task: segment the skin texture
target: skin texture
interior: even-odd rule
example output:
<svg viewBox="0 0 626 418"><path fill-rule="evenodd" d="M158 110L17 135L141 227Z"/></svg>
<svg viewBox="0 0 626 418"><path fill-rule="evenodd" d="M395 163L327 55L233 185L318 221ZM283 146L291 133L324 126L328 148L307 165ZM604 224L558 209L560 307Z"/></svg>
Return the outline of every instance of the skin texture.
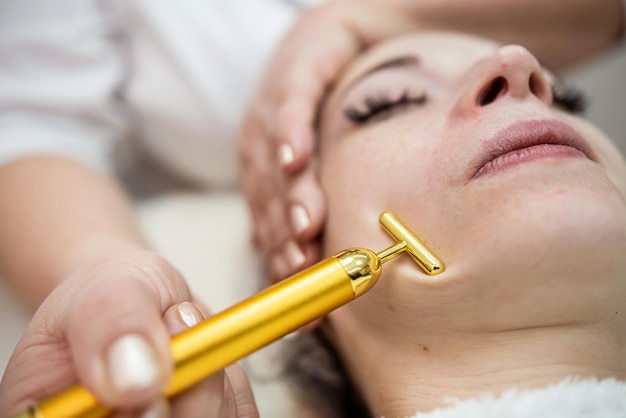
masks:
<svg viewBox="0 0 626 418"><path fill-rule="evenodd" d="M323 241L325 255L356 245L380 250L390 245L390 240L377 224L378 215L387 209L396 215L445 262L446 272L429 278L407 257L385 264L379 283L368 295L330 314L324 326L374 416L406 416L441 405L444 397L468 397L487 390L498 392L510 386L534 387L556 381L570 375L626 378L626 316L622 310L626 299L626 164L611 141L582 118L566 113L553 104L551 78L526 49L514 45L501 47L482 39L448 33L427 33L394 39L373 48L349 67L328 99L321 118L319 175L329 208ZM592 159L581 153L548 153L474 177L483 151L507 126L535 121L557 121L577 132ZM350 122L343 116L346 108L366 109L366 98L397 97L403 92L410 97L426 94L426 102L398 107L360 126ZM417 56L419 63L385 69L363 76L374 67L398 57ZM489 103L481 99L497 77L505 81Z"/></svg>
<svg viewBox="0 0 626 418"><path fill-rule="evenodd" d="M280 279L319 259L319 248L317 238L324 224L326 210L323 194L316 179L312 158L315 147L314 123L319 102L332 87L342 70L362 51L378 41L416 30L456 30L479 35L505 43L522 43L552 68L560 69L574 65L605 50L619 39L623 30L623 3L619 0L555 0L547 2L542 0L480 0L468 2L453 0L333 0L307 12L288 34L271 60L260 88L249 108L239 136L239 153L242 170L242 182L255 223L255 239L267 257L273 281Z"/></svg>

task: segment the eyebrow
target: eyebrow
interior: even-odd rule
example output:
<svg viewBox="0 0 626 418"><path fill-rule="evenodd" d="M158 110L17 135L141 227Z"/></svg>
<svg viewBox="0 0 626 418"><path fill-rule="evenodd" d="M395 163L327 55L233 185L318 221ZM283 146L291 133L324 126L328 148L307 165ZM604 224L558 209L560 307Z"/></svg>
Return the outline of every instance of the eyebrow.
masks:
<svg viewBox="0 0 626 418"><path fill-rule="evenodd" d="M367 70L360 74L346 86L343 90L344 93L348 91L365 78L374 73L385 69L394 68L398 68L418 65L420 63L420 59L415 55L405 55L401 56L397 56L387 60Z"/></svg>
<svg viewBox="0 0 626 418"><path fill-rule="evenodd" d="M420 61L419 57L415 55L404 55L391 58L365 71L353 80L343 89L344 93L348 91L365 78L372 74L385 69L394 68L398 68L419 65ZM560 75L544 62L538 59L539 64L543 71L551 76L557 84L563 84L563 79Z"/></svg>
<svg viewBox="0 0 626 418"><path fill-rule="evenodd" d="M399 68L417 65L420 63L419 57L415 55L404 55L393 57L368 69L351 81L344 87L343 87L339 93L339 97L344 97L354 86L373 73L390 68ZM321 112L319 109L325 108L327 104L326 100L322 100L322 104L319 106L315 124L317 126L319 123L319 119Z"/></svg>
<svg viewBox="0 0 626 418"><path fill-rule="evenodd" d="M367 76L373 73L389 68L411 66L419 64L419 58L414 55L408 55L404 56L396 57L390 59L375 66L369 69L359 76L357 80Z"/></svg>
<svg viewBox="0 0 626 418"><path fill-rule="evenodd" d="M342 89L342 96L365 78L370 75L379 71L388 69L389 68L397 68L408 67L416 65L420 63L420 61L418 57L414 55L403 55L398 57L394 57L380 63L358 75L358 76Z"/></svg>

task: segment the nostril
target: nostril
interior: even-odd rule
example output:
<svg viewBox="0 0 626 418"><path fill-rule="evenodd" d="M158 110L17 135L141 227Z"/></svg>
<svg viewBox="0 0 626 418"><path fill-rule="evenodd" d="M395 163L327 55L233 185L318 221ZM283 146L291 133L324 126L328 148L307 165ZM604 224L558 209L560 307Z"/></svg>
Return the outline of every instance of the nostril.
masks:
<svg viewBox="0 0 626 418"><path fill-rule="evenodd" d="M482 107L488 105L496 100L499 95L505 93L508 87L506 79L503 77L497 77L483 89L479 95L477 100L477 104Z"/></svg>
<svg viewBox="0 0 626 418"><path fill-rule="evenodd" d="M545 91L544 85L541 81L539 76L534 73L530 76L529 84L530 92L537 97L543 97L546 92Z"/></svg>

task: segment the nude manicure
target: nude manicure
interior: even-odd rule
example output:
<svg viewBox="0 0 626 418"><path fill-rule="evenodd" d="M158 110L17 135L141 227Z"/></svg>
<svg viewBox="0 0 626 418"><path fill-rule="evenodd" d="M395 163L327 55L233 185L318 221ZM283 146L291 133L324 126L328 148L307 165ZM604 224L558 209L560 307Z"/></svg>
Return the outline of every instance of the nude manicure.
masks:
<svg viewBox="0 0 626 418"><path fill-rule="evenodd" d="M183 302L177 306L177 310L181 319L185 324L186 326L190 328L200 323L202 319L197 309L189 302Z"/></svg>
<svg viewBox="0 0 626 418"><path fill-rule="evenodd" d="M284 167L289 165L293 162L294 158L294 153L293 149L290 144L284 143L279 146L279 158L280 164Z"/></svg>
<svg viewBox="0 0 626 418"><path fill-rule="evenodd" d="M297 244L293 241L289 241L285 246L284 251L289 264L291 270L298 270L303 265L305 261L305 257Z"/></svg>
<svg viewBox="0 0 626 418"><path fill-rule="evenodd" d="M310 225L310 219L306 210L302 205L297 204L292 206L290 211L292 224L297 234L300 235L306 231Z"/></svg>
<svg viewBox="0 0 626 418"><path fill-rule="evenodd" d="M277 252L272 258L272 269L273 273L278 279L282 279L286 277L289 271L289 267L287 262L284 258L283 254Z"/></svg>
<svg viewBox="0 0 626 418"><path fill-rule="evenodd" d="M129 334L121 337L113 343L108 353L108 368L111 381L117 391L123 392L148 388L157 382L159 375L159 371L155 354L151 346L144 337L138 334Z"/></svg>
<svg viewBox="0 0 626 418"><path fill-rule="evenodd" d="M141 418L165 418L169 416L169 406L167 400L160 398L141 414Z"/></svg>

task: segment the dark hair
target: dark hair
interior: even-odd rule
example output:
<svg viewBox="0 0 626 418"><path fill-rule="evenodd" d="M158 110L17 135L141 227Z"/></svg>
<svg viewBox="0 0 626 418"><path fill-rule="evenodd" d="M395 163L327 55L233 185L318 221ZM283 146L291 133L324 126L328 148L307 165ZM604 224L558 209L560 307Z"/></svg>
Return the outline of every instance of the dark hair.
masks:
<svg viewBox="0 0 626 418"><path fill-rule="evenodd" d="M301 335L284 343L282 347L285 364L284 376L289 384L290 389L298 400L333 418L373 418L363 400L350 380L335 350L322 331L318 328L314 332Z"/></svg>

